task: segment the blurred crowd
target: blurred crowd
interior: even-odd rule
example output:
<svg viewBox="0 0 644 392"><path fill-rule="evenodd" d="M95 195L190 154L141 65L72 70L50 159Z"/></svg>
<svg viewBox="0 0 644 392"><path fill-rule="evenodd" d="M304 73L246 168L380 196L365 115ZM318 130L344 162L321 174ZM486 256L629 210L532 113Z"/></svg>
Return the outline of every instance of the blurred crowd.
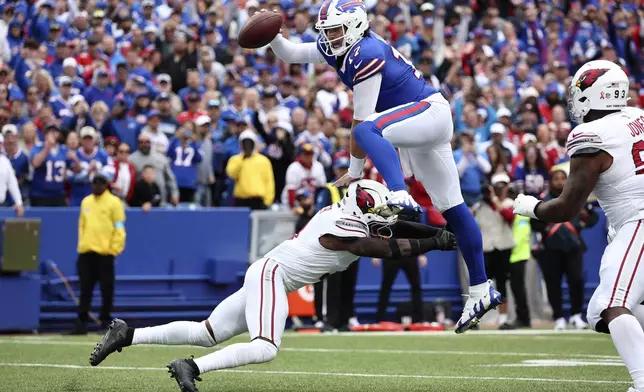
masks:
<svg viewBox="0 0 644 392"><path fill-rule="evenodd" d="M83 197L91 193L91 180L98 172L111 180L111 191L129 205L149 209L163 205L240 206L304 211L297 201L314 195L348 167L348 149L354 97L329 65L283 64L268 47L250 51L237 45L238 32L249 17L263 8L283 13L283 36L295 42L315 42L317 34L313 27L321 1L301 0L52 0L18 1L0 3L0 147L12 164L26 206L78 206ZM465 200L477 215L488 213L481 206L487 205L511 226L512 222L498 188L545 198L552 192L553 166L566 162L565 141L572 127L566 107L568 83L572 74L586 61L602 58L621 64L631 80L628 105L644 105L644 3L633 0L506 0L365 0L373 30L413 63L428 82L440 90L452 104L455 129L453 147ZM420 185L410 178L411 193L425 206L431 223L444 224ZM489 251L507 251L514 242L490 245ZM367 178L380 179L372 165L367 165Z"/></svg>
<svg viewBox="0 0 644 392"><path fill-rule="evenodd" d="M244 205L253 208L297 207L297 192L313 192L335 178L334 168L345 167L353 106L352 93L343 86L334 70L325 65L283 64L268 47L255 50L241 49L237 42L238 32L248 18L262 8L280 11L284 17L283 35L295 42L311 42L317 38L313 27L320 4L300 0L236 1L145 0L139 3L114 0L65 1L41 0L35 2L9 1L0 4L0 118L3 149L13 165L25 199L33 205L77 205L90 190L92 176L100 172L110 176L112 191L132 206L154 207L167 204ZM373 29L415 64L428 82L440 89L452 104L455 127L454 148L465 199L472 206L484 198L485 185L495 173L506 173L517 191L537 196L547 192L551 166L566 160L564 142L571 127L566 108L567 84L571 74L587 60L604 58L621 64L632 79L629 105L641 105L644 100L642 53L644 6L633 1L434 1L366 1ZM377 180L378 174L371 168L366 175ZM46 149L45 159L33 159Z"/></svg>

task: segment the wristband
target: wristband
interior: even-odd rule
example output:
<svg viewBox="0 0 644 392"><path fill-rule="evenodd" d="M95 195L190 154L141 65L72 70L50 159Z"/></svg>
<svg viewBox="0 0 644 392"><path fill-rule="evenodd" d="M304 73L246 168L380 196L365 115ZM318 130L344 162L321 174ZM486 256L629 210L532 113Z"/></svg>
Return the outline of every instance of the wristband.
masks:
<svg viewBox="0 0 644 392"><path fill-rule="evenodd" d="M536 215L537 207L544 201L540 200L535 204L535 205L533 209L532 214L533 214L535 219L541 219Z"/></svg>
<svg viewBox="0 0 644 392"><path fill-rule="evenodd" d="M363 174L363 170L366 158L362 158L362 159L354 157L352 154L350 157L350 164L349 168L348 173L351 178L358 179L362 178Z"/></svg>
<svg viewBox="0 0 644 392"><path fill-rule="evenodd" d="M417 239L409 239L410 244L411 248L411 256L414 257L421 254L420 249L420 241Z"/></svg>
<svg viewBox="0 0 644 392"><path fill-rule="evenodd" d="M401 256L401 251L397 242L397 239L392 238L390 239L389 240L389 245L391 249L391 259L396 260L398 260Z"/></svg>

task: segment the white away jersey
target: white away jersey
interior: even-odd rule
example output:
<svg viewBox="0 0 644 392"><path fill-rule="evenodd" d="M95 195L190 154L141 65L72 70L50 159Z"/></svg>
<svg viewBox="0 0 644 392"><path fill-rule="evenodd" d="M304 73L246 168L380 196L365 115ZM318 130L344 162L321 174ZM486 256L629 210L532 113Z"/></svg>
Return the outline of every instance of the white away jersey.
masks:
<svg viewBox="0 0 644 392"><path fill-rule="evenodd" d="M350 216L341 212L338 202L319 211L303 229L291 239L283 242L264 256L273 259L283 268L284 283L288 292L294 291L308 284L312 284L320 280L323 276L344 270L353 262L359 257L345 251L332 251L325 248L319 243L319 238L327 233L338 237L357 238L369 237L369 231L366 222L357 217Z"/></svg>
<svg viewBox="0 0 644 392"><path fill-rule="evenodd" d="M572 156L584 150L602 150L610 154L613 158L613 163L607 171L601 174L594 189L594 193L605 212L611 225L617 230L626 222L644 219L644 110L636 108L628 107L618 112L594 121L577 126L568 136L567 147L568 156Z"/></svg>

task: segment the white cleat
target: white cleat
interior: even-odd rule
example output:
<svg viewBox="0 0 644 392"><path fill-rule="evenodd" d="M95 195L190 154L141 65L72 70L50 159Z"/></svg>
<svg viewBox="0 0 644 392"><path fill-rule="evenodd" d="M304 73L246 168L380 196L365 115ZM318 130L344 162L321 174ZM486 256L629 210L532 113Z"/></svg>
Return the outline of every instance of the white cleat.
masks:
<svg viewBox="0 0 644 392"><path fill-rule="evenodd" d="M572 316L571 316L569 320L569 326L573 329L579 330L588 329L588 326L589 327L587 323L582 320L581 314L576 314Z"/></svg>
<svg viewBox="0 0 644 392"><path fill-rule="evenodd" d="M643 392L632 387L626 392Z"/></svg>
<svg viewBox="0 0 644 392"><path fill-rule="evenodd" d="M502 301L500 293L496 291L490 281L476 286L478 292L473 292L472 288L470 288L470 294L468 299L465 304L461 317L458 321L456 327L455 332L459 334L463 333L479 324L480 320L484 314L500 305Z"/></svg>
<svg viewBox="0 0 644 392"><path fill-rule="evenodd" d="M554 331L562 331L566 329L567 324L565 319L563 318L558 318L554 323Z"/></svg>

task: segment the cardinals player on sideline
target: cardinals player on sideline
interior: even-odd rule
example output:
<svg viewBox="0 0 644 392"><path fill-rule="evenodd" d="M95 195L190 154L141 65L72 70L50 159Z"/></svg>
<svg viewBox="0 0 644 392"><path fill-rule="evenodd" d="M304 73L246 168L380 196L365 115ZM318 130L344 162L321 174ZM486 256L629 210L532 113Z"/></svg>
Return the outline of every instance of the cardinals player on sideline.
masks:
<svg viewBox="0 0 644 392"><path fill-rule="evenodd" d="M454 236L447 231L416 223L400 221L395 216L383 217L373 213L379 205L386 204L392 193L383 185L372 180L361 180L350 185L345 196L341 201L318 212L304 229L291 239L283 242L248 268L242 288L219 304L207 320L200 322L180 321L148 328L129 328L123 320L113 319L106 334L90 356L90 363L95 366L102 362L108 355L125 347L138 344L192 345L212 347L244 332L250 332L250 342L234 344L200 358L175 360L167 366L183 392L196 392L195 380L200 380L199 375L210 371L272 361L276 357L288 314L287 293L316 282L327 275L344 270L361 256L394 259L417 256L431 250L454 250L456 245Z"/></svg>
<svg viewBox="0 0 644 392"><path fill-rule="evenodd" d="M644 307L641 303L644 299L644 112L640 108L627 107L629 80L621 68L610 61L598 60L584 64L575 74L570 85L569 108L573 119L581 124L570 133L567 142L567 153L571 157L570 174L560 197L543 202L531 196L519 195L514 204L515 213L549 222L567 222L579 213L591 192L595 194L610 223L609 242L601 261L600 282L589 303L587 313L588 323L598 332L609 333L633 380L633 386L628 392L644 392Z"/></svg>

